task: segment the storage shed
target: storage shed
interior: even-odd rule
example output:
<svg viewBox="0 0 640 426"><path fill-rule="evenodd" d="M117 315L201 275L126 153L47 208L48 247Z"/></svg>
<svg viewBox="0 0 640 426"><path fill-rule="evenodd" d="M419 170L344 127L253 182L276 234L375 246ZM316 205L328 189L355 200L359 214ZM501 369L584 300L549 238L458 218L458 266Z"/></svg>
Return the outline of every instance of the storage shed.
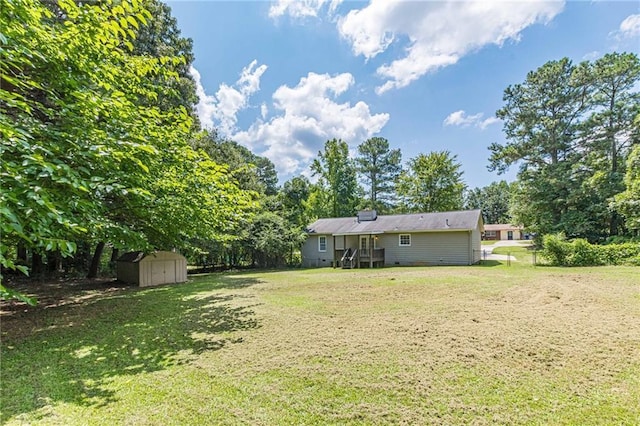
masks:
<svg viewBox="0 0 640 426"><path fill-rule="evenodd" d="M175 252L159 251L147 254L138 251L126 253L117 260L117 279L129 283L137 285L141 287L153 286L170 283L178 283L187 281L187 262L185 257Z"/></svg>

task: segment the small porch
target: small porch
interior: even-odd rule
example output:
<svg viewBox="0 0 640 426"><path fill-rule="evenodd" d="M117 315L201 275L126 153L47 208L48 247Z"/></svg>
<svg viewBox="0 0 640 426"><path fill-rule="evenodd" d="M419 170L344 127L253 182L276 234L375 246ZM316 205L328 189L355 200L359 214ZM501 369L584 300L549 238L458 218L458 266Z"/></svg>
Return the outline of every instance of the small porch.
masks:
<svg viewBox="0 0 640 426"><path fill-rule="evenodd" d="M378 237L376 234L362 234L360 235L334 235L334 258L333 265L347 269L368 267L370 268L383 266L385 261L385 249L377 247Z"/></svg>

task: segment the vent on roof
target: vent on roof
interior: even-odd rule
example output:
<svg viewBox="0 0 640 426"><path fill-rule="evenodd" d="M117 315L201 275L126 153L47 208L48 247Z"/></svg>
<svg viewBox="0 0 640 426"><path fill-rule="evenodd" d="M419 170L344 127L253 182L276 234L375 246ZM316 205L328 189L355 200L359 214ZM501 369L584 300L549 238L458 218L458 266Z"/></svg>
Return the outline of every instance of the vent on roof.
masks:
<svg viewBox="0 0 640 426"><path fill-rule="evenodd" d="M372 221L376 220L377 216L377 212L374 210L364 210L366 211L361 211L357 213L357 216L358 222L365 221Z"/></svg>

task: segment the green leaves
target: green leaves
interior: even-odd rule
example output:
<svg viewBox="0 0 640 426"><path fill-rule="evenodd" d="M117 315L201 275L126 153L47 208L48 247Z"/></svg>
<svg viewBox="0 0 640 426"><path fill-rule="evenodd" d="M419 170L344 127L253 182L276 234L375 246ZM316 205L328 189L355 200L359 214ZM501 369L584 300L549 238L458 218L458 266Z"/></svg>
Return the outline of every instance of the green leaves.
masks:
<svg viewBox="0 0 640 426"><path fill-rule="evenodd" d="M399 176L397 187L397 191L401 201L401 209L406 212L431 212L457 210L462 209L463 193L465 186L462 180L462 173L456 156L447 151L440 151L427 154L420 154L409 161L409 168Z"/></svg>
<svg viewBox="0 0 640 426"><path fill-rule="evenodd" d="M355 160L357 171L363 179L367 188L368 198L367 207L382 213L393 208L395 186L395 182L399 175L402 169L401 162L401 151L397 149L390 150L387 139L375 137L367 140L358 146L358 151L359 155Z"/></svg>
<svg viewBox="0 0 640 426"><path fill-rule="evenodd" d="M76 3L70 0L48 3L31 0L3 2L0 12L3 45L0 51L0 188L0 238L0 263L6 268L24 269L15 263L9 248L19 243L33 252L58 252L63 256L73 255L78 240L109 241L118 247L147 248L151 246L169 248L179 245L185 237L200 233L215 237L242 218L253 201L228 180L225 170L203 155L195 153L188 144L193 127L192 100L174 89L182 84L180 74L189 61L174 52L189 46L184 45L167 55L135 55L133 35L145 25L150 24L152 15L137 2Z"/></svg>
<svg viewBox="0 0 640 426"><path fill-rule="evenodd" d="M511 223L510 208L510 202L512 195L512 188L516 187L503 180L498 182L494 182L487 186L482 188L476 188L465 192L465 198L464 209L480 209L482 213L483 219L485 224L504 224Z"/></svg>
<svg viewBox="0 0 640 426"><path fill-rule="evenodd" d="M548 62L536 70L529 73L523 83L508 87L504 93L505 106L496 112L497 117L503 119L506 143L490 145L490 169L503 173L512 165L519 164L519 188L515 194L513 209L516 222L524 224L530 231L542 234L560 232L594 241L625 231L624 223L617 210L622 204L611 203L612 199L625 188L622 179L626 158L632 145L640 136L640 126L632 120L640 111L640 101L637 85L640 80L640 61L635 54L611 53L593 62L585 62L575 66L568 58Z"/></svg>
<svg viewBox="0 0 640 426"><path fill-rule="evenodd" d="M322 182L326 183L327 187L326 190L329 206L329 217L344 217L354 215L357 208L359 189L356 178L356 170L353 163L349 158L349 152L348 144L344 141L337 139L332 139L325 143L324 151L318 152L318 157L313 162L311 168L314 175L320 176L320 180L318 189L322 191Z"/></svg>

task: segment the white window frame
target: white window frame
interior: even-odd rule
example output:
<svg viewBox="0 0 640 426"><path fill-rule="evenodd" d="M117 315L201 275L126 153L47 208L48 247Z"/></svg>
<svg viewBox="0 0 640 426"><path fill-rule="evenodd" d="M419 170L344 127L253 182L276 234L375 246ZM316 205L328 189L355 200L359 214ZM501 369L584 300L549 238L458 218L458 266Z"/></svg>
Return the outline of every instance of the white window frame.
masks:
<svg viewBox="0 0 640 426"><path fill-rule="evenodd" d="M321 252L326 252L327 250L327 237L325 236L318 236L318 251ZM324 248L325 249L322 249L322 245L324 245ZM321 242L324 240L324 244Z"/></svg>
<svg viewBox="0 0 640 426"><path fill-rule="evenodd" d="M410 247L411 245L411 234L399 234L399 246L402 247ZM408 237L408 244L403 244L403 237Z"/></svg>

